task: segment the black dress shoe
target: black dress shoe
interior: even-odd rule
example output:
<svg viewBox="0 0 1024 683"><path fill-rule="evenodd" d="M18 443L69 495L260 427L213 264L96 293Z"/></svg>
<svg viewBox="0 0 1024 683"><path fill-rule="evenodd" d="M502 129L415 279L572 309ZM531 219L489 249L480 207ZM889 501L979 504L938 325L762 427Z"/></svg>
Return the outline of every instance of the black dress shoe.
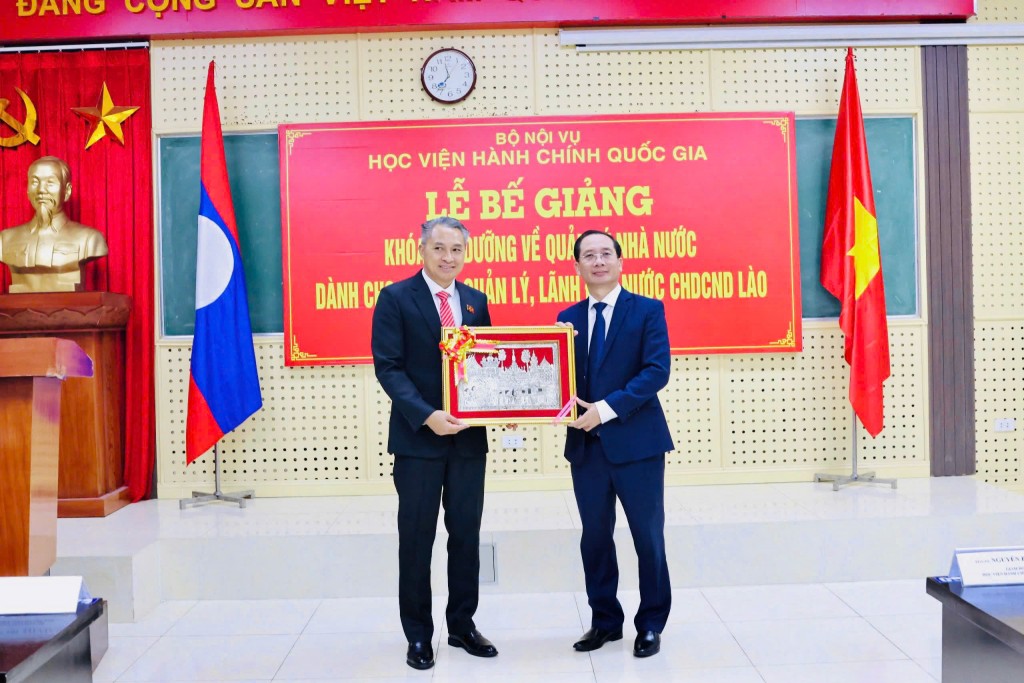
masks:
<svg viewBox="0 0 1024 683"><path fill-rule="evenodd" d="M613 630L609 630L598 628L591 628L572 646L576 651L583 652L593 651L602 647L605 643L622 639L623 635L621 629Z"/></svg>
<svg viewBox="0 0 1024 683"><path fill-rule="evenodd" d="M450 634L448 638L448 644L452 646L463 648L471 655L479 657L494 657L499 653L493 644L477 630L474 629L467 633L460 635L454 634Z"/></svg>
<svg viewBox="0 0 1024 683"><path fill-rule="evenodd" d="M660 634L654 631L642 631L637 634L634 644L633 654L637 657L648 657L657 654L660 650L660 645L661 641Z"/></svg>
<svg viewBox="0 0 1024 683"><path fill-rule="evenodd" d="M407 664L414 669L423 670L434 667L434 656L431 644L427 642L418 641L409 643L407 654Z"/></svg>

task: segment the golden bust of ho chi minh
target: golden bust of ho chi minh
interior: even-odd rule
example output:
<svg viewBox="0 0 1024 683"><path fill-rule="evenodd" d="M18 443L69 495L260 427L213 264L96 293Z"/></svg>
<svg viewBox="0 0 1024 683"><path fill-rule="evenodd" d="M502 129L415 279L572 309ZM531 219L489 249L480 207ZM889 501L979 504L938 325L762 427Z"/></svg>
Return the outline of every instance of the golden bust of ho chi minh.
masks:
<svg viewBox="0 0 1024 683"><path fill-rule="evenodd" d="M35 214L31 221L0 231L0 260L10 268L12 277L10 293L78 291L82 289L81 265L108 254L108 246L104 237L99 231L82 225L69 219L64 211L65 202L70 198L72 189L69 166L62 160L48 155L37 160L29 166L27 193Z"/></svg>

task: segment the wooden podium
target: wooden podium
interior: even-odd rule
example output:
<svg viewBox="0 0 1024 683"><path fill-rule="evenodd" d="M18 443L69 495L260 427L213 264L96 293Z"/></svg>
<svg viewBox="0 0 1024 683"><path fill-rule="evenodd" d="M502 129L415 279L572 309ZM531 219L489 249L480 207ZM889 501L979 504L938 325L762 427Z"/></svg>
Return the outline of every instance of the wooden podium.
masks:
<svg viewBox="0 0 1024 683"><path fill-rule="evenodd" d="M61 439L61 388L65 377L91 377L92 361L76 343L63 339L40 337L36 338L0 339L0 484L0 498L3 508L0 521L0 576L43 575L56 560L56 539L59 443Z"/></svg>
<svg viewBox="0 0 1024 683"><path fill-rule="evenodd" d="M103 292L60 292L0 295L0 339L27 338L46 336L72 340L93 359L95 372L92 378L71 378L62 387L58 508L59 517L97 517L106 516L131 502L124 481L124 405L125 385L124 332L131 308L131 298L125 295Z"/></svg>

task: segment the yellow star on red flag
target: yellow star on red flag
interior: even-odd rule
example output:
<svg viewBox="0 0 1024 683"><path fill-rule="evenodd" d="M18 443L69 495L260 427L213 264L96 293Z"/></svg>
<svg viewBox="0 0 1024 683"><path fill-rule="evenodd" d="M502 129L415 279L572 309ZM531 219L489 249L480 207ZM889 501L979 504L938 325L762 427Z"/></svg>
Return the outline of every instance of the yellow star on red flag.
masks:
<svg viewBox="0 0 1024 683"><path fill-rule="evenodd" d="M859 298L881 268L880 262L879 243L877 224L877 219L864 207L859 198L853 196L854 210L855 243L853 247L846 253L854 259L855 283L855 298Z"/></svg>
<svg viewBox="0 0 1024 683"><path fill-rule="evenodd" d="M120 124L137 111L140 107L134 106L115 106L110 95L106 84L104 81L100 101L98 107L72 107L73 111L78 115L84 118L94 125L88 141L85 146L87 149L96 142L105 137L108 128L119 141L124 144L123 132Z"/></svg>

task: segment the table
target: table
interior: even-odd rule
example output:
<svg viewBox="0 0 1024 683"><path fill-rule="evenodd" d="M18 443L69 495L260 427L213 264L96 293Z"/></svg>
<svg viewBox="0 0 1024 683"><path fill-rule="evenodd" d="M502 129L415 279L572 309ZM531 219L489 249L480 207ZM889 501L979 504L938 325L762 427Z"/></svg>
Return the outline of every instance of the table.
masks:
<svg viewBox="0 0 1024 683"><path fill-rule="evenodd" d="M1024 668L1024 586L984 586L964 588L932 576L926 580L926 592L942 603L942 681L946 683L970 681L972 683L1019 681Z"/></svg>
<svg viewBox="0 0 1024 683"><path fill-rule="evenodd" d="M99 598L80 602L76 613L0 616L0 683L91 683L94 666L106 650L107 642L106 602Z"/></svg>

